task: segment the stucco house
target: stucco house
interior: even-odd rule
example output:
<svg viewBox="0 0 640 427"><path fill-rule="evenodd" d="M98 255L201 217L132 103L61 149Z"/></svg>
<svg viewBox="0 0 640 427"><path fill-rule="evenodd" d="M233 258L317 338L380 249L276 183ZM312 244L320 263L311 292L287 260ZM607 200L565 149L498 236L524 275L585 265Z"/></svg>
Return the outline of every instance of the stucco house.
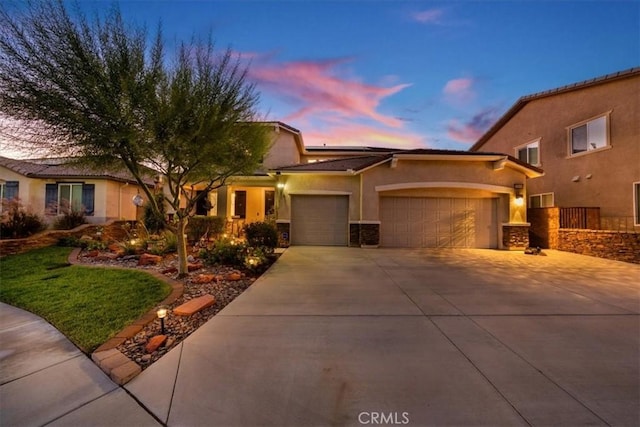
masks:
<svg viewBox="0 0 640 427"><path fill-rule="evenodd" d="M268 217L276 220L281 238L293 245L380 246L387 247L451 247L520 249L528 245L528 226L525 207L520 203L526 195L526 180L543 175L542 170L505 154L442 150L405 150L371 147L305 147L300 130L280 122L269 122L273 129L273 144L261 170L252 176L232 177L224 187L209 195L211 209L199 213L225 216L240 228L242 224L263 220Z"/></svg>
<svg viewBox="0 0 640 427"><path fill-rule="evenodd" d="M66 200L76 209L84 208L88 223L103 223L113 219L136 220L139 208L131 202L135 196L142 193L133 177L126 171L101 171L73 165L62 159L16 160L0 156L0 198L5 199L18 198L22 204L41 216L48 222L52 222L59 213ZM150 178L148 185L153 186L154 182Z"/></svg>
<svg viewBox="0 0 640 427"><path fill-rule="evenodd" d="M600 228L624 231L640 231L640 67L627 70L520 98L471 148L471 152L504 152L543 170L545 175L528 183L528 207L600 207Z"/></svg>

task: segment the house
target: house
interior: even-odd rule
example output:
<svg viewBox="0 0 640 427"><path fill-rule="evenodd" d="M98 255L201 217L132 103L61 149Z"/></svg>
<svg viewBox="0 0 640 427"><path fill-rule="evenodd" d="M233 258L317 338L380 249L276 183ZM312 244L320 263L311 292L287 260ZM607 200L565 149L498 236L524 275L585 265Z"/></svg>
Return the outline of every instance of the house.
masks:
<svg viewBox="0 0 640 427"><path fill-rule="evenodd" d="M139 208L131 200L142 192L132 175L124 171L100 171L71 164L64 159L16 160L0 156L0 199L19 199L23 206L42 216L48 222L52 222L61 212L60 210L68 201L74 209L84 209L88 223L102 223L114 219L136 220ZM153 180L149 178L147 185L154 186Z"/></svg>
<svg viewBox="0 0 640 427"><path fill-rule="evenodd" d="M522 97L471 147L470 152L501 152L509 154L533 166L544 168L545 175L528 183L528 206L533 208L542 207L600 207L600 228L621 231L640 231L640 67L627 70L551 90Z"/></svg>
<svg viewBox="0 0 640 427"><path fill-rule="evenodd" d="M501 153L474 153L446 150L405 150L371 147L305 147L300 130L280 122L271 122L274 140L262 170L251 176L232 177L225 186L209 195L211 207L205 214L225 216L234 223L234 230L240 229L243 224L270 218L276 220L281 239L295 245L331 245L354 246L518 248L527 247L528 227L525 208L518 204L526 192L526 180L543 175L541 169Z"/></svg>

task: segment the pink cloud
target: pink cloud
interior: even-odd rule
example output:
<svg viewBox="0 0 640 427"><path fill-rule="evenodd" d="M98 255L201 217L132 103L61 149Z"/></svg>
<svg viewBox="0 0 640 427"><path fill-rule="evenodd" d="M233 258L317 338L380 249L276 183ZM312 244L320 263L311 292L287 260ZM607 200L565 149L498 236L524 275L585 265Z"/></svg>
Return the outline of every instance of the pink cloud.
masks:
<svg viewBox="0 0 640 427"><path fill-rule="evenodd" d="M378 126L346 122L341 123L337 123L327 126L309 126L303 133L305 144L311 146L321 146L325 144L328 146L374 146L394 148L426 147L427 143L425 136L399 130L391 129L385 129Z"/></svg>
<svg viewBox="0 0 640 427"><path fill-rule="evenodd" d="M444 85L443 92L447 100L451 103L467 103L471 101L475 98L475 93L474 86L475 80L471 78L459 78L450 80Z"/></svg>
<svg viewBox="0 0 640 427"><path fill-rule="evenodd" d="M441 22L441 19L444 13L443 9L427 9L427 10L415 12L410 16L414 21L425 24L437 24Z"/></svg>
<svg viewBox="0 0 640 427"><path fill-rule="evenodd" d="M379 112L378 108L384 99L405 89L410 84L398 84L387 87L363 83L353 78L339 76L338 66L350 61L349 59L334 59L322 61L300 61L277 63L271 61L253 62L249 70L249 77L257 82L259 89L268 91L273 95L288 100L286 101L297 109L283 120L295 120L312 116L338 116L356 119L368 119L386 126L398 128L403 125L402 120Z"/></svg>
<svg viewBox="0 0 640 427"><path fill-rule="evenodd" d="M495 122L499 116L496 108L491 107L483 110L478 113L465 123L461 123L458 119L451 119L447 126L447 133L448 137L455 141L463 143L475 143Z"/></svg>

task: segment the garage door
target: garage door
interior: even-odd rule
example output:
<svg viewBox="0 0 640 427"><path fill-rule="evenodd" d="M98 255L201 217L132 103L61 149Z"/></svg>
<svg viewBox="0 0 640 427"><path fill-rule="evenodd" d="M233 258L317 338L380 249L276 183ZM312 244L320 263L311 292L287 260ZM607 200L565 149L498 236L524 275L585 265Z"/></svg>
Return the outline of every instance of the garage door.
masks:
<svg viewBox="0 0 640 427"><path fill-rule="evenodd" d="M380 203L381 227L381 245L387 247L416 247L435 248L439 247L456 248L497 248L496 199L482 198L422 198L400 197L382 197Z"/></svg>
<svg viewBox="0 0 640 427"><path fill-rule="evenodd" d="M296 245L315 245L346 246L348 242L348 219L349 197L345 196L291 195L291 244Z"/></svg>

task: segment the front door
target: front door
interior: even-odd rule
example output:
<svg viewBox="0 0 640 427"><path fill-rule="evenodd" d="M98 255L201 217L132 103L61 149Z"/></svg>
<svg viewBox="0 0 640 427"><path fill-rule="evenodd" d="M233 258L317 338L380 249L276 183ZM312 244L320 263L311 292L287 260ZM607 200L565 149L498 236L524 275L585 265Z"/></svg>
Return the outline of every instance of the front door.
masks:
<svg viewBox="0 0 640 427"><path fill-rule="evenodd" d="M239 191L235 191L235 197L234 210L235 216L241 219L246 219L246 214L247 196L246 191L242 190L237 190Z"/></svg>

